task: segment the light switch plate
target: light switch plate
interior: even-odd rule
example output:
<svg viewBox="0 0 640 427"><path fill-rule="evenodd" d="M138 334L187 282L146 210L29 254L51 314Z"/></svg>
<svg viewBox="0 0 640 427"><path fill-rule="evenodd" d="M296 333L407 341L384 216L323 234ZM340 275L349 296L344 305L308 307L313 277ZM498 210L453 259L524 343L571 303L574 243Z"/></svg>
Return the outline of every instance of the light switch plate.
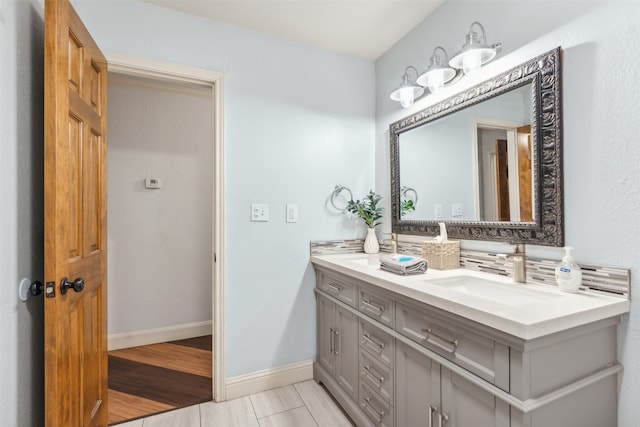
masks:
<svg viewBox="0 0 640 427"><path fill-rule="evenodd" d="M267 204L251 203L251 221L256 222L265 222L269 221L269 205Z"/></svg>

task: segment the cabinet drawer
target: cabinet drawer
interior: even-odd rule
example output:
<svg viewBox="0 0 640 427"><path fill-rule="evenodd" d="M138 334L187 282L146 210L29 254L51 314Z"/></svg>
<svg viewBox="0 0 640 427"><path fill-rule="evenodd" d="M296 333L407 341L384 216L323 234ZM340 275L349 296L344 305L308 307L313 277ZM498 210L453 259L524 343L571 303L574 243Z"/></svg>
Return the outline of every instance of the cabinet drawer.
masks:
<svg viewBox="0 0 640 427"><path fill-rule="evenodd" d="M366 350L372 355L377 358L379 362L389 367L393 366L392 363L394 354L393 339L390 335L368 322L361 319L359 321L359 337L360 347Z"/></svg>
<svg viewBox="0 0 640 427"><path fill-rule="evenodd" d="M339 278L322 272L319 276L318 287L330 295L347 304L353 307L356 307L357 290L357 286L353 283L343 278Z"/></svg>
<svg viewBox="0 0 640 427"><path fill-rule="evenodd" d="M395 307L394 301L390 298L383 295L361 287L359 293L359 311L389 327L393 327L395 319L394 309Z"/></svg>
<svg viewBox="0 0 640 427"><path fill-rule="evenodd" d="M383 364L375 357L370 354L366 350L360 349L359 362L359 371L360 381L366 383L372 390L376 391L379 396L389 404L393 404L393 374L390 367Z"/></svg>
<svg viewBox="0 0 640 427"><path fill-rule="evenodd" d="M394 418L391 405L383 400L370 388L363 382L361 380L359 390L359 406L366 415L376 426L387 427L392 427L394 424Z"/></svg>
<svg viewBox="0 0 640 427"><path fill-rule="evenodd" d="M431 312L427 306L416 306L398 303L396 307L396 330L401 334L444 357L506 391L509 391L509 348L505 345L465 328L461 325L455 325Z"/></svg>

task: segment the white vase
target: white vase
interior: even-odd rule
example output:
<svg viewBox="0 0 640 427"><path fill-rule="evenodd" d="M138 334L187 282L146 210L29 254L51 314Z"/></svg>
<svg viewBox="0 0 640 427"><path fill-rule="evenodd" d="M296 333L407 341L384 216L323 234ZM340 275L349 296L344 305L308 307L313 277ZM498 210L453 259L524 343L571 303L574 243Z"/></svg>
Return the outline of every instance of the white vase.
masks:
<svg viewBox="0 0 640 427"><path fill-rule="evenodd" d="M368 233L364 243L364 252L370 254L377 254L379 251L379 245L377 237L375 228L368 228Z"/></svg>

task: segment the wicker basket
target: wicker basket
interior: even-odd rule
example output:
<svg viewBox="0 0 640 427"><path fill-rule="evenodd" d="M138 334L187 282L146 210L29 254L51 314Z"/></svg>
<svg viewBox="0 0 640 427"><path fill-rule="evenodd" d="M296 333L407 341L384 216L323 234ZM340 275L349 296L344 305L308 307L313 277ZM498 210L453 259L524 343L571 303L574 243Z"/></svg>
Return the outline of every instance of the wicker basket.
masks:
<svg viewBox="0 0 640 427"><path fill-rule="evenodd" d="M429 241L424 241L422 245L422 255L428 262L428 267L441 270L460 268L460 241L433 242Z"/></svg>

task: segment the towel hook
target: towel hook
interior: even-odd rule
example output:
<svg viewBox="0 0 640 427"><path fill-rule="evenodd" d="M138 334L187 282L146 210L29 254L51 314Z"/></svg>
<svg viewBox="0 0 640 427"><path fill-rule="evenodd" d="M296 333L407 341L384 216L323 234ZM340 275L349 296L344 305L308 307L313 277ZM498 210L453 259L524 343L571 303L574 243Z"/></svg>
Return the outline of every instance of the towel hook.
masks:
<svg viewBox="0 0 640 427"><path fill-rule="evenodd" d="M350 189L342 185L337 184L339 185L336 185L334 190L330 198L330 202L333 207L337 210L341 211L345 211L346 210L346 206L343 208L336 206L335 202L335 198L344 190L346 190L349 194L349 201L353 200L353 198L352 193Z"/></svg>
<svg viewBox="0 0 640 427"><path fill-rule="evenodd" d="M416 190L410 187L404 186L402 186L401 191L401 197L403 196L409 199L409 197L407 195L408 192L413 192L414 196L413 200L413 204L416 205L418 200L418 195Z"/></svg>

